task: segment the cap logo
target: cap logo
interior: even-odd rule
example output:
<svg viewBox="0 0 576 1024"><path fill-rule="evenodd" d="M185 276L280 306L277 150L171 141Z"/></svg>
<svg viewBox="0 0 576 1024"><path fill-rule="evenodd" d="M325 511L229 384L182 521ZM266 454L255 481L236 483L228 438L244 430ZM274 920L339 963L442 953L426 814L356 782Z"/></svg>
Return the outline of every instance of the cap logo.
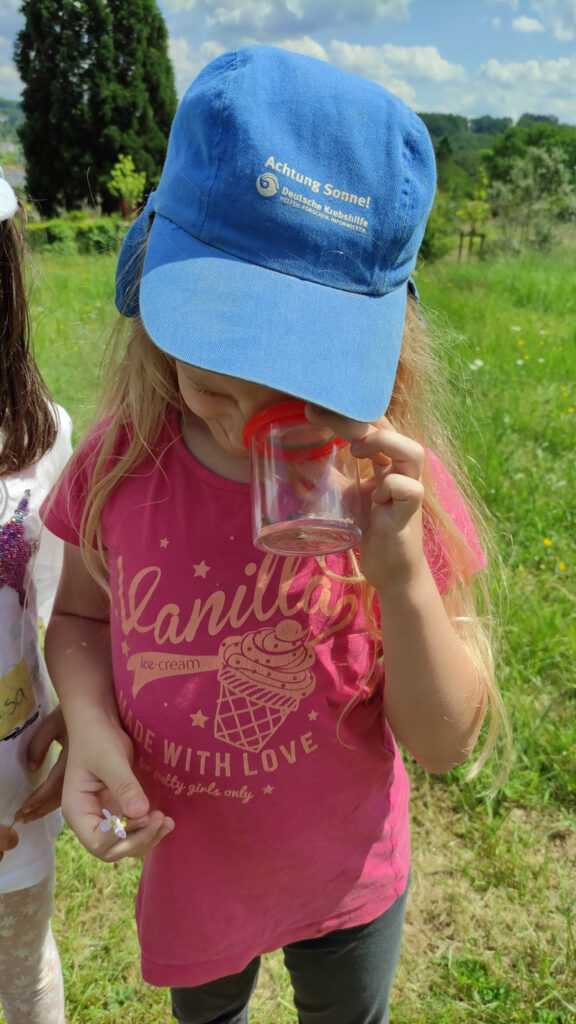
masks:
<svg viewBox="0 0 576 1024"><path fill-rule="evenodd" d="M278 178L273 173L263 173L256 179L256 187L259 194L265 197L272 197L278 192L280 187Z"/></svg>

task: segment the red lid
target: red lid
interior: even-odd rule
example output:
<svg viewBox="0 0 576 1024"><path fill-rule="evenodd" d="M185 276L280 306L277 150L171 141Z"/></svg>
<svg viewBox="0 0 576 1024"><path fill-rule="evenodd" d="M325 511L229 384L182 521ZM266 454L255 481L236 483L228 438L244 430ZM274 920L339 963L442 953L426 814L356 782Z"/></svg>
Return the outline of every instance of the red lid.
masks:
<svg viewBox="0 0 576 1024"><path fill-rule="evenodd" d="M245 447L248 448L251 440L256 431L272 422L288 420L299 421L306 421L305 408L306 403L301 400L292 400L271 406L263 410L252 417L247 421L243 429L243 439Z"/></svg>
<svg viewBox="0 0 576 1024"><path fill-rule="evenodd" d="M301 400L292 400L268 407L249 419L243 429L243 440L245 447L249 448L252 437L271 423L287 421L298 422L308 422L305 412L306 403ZM283 450L282 457L287 460L291 460L322 457L327 454L335 447L341 448L347 444L345 440L334 435L326 441L320 444L313 444L288 450Z"/></svg>

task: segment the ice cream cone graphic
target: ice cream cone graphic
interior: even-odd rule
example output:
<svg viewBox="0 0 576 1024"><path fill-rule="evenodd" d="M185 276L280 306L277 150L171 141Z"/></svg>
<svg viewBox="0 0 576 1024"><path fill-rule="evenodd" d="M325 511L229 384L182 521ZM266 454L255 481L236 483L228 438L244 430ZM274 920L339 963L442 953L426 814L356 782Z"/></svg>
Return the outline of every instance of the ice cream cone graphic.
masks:
<svg viewBox="0 0 576 1024"><path fill-rule="evenodd" d="M299 624L291 620L284 620L273 628L262 628L240 637L229 637L222 644L219 653L220 668L218 674L220 689L214 728L215 737L246 751L259 753L289 714L297 709L301 700L313 691L316 682L310 669L315 659L314 651Z"/></svg>

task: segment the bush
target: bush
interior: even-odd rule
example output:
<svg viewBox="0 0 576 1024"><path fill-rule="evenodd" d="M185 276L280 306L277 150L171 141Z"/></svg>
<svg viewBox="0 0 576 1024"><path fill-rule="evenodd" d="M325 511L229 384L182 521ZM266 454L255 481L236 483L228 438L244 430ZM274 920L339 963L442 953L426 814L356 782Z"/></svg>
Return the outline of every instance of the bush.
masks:
<svg viewBox="0 0 576 1024"><path fill-rule="evenodd" d="M36 251L42 251L49 248L53 252L63 255L74 255L77 251L75 239L76 227L60 218L27 225L27 232L28 240L32 249Z"/></svg>
<svg viewBox="0 0 576 1024"><path fill-rule="evenodd" d="M28 223L27 232L30 247L35 251L49 250L62 255L87 254L100 254L116 251L124 233L120 225L117 217L104 217L91 220L83 213L76 211L66 217L33 223Z"/></svg>
<svg viewBox="0 0 576 1024"><path fill-rule="evenodd" d="M421 259L431 262L445 255L455 248L457 243L457 219L450 199L438 191L427 225L426 230L419 254Z"/></svg>
<svg viewBox="0 0 576 1024"><path fill-rule="evenodd" d="M111 218L107 218L88 222L79 227L76 234L76 240L78 251L82 254L96 253L100 254L116 250L118 244L117 229L117 222Z"/></svg>

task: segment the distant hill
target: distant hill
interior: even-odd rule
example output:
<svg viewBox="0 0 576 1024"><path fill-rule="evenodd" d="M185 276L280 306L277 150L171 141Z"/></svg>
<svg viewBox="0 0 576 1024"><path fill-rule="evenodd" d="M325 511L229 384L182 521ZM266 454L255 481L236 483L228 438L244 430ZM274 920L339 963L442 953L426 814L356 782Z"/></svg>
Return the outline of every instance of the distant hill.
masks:
<svg viewBox="0 0 576 1024"><path fill-rule="evenodd" d="M486 115L476 118L469 119L459 115L422 112L418 114L427 126L436 151L443 140L447 139L454 156L489 149L497 136L503 133L514 124L512 118L496 118Z"/></svg>
<svg viewBox="0 0 576 1024"><path fill-rule="evenodd" d="M512 118L498 118L487 115L469 119L460 115L420 112L418 116L423 120L428 129L436 151L438 152L440 146L448 146L455 159L467 153L474 153L492 148L494 141L512 127L530 127L536 124L558 124L558 119L551 115L524 113L515 124Z"/></svg>
<svg viewBox="0 0 576 1024"><path fill-rule="evenodd" d="M515 122L510 118L496 118L489 115L471 119L458 115L422 112L418 114L427 126L436 152L439 186L443 190L454 194L465 193L468 187L467 179L474 179L479 167L483 166L492 178L505 178L507 162L530 145L549 146L553 145L570 146L570 153L574 150L572 139L576 132L575 126L562 123L553 115L525 113Z"/></svg>

